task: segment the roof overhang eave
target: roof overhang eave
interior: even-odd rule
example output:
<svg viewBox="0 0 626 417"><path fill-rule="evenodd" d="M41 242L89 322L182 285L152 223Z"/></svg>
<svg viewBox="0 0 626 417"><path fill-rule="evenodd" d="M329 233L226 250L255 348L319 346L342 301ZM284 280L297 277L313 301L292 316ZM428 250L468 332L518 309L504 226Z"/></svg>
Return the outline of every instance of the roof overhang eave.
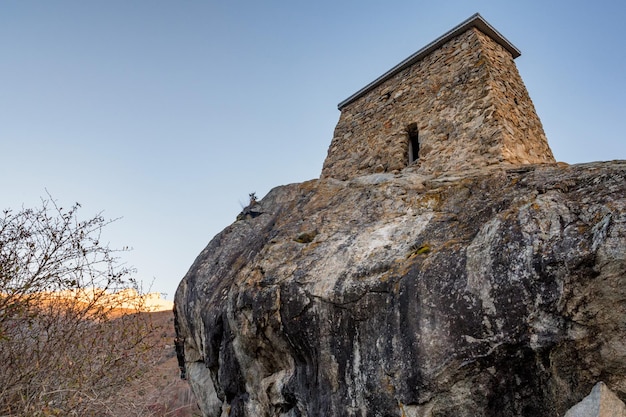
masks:
<svg viewBox="0 0 626 417"><path fill-rule="evenodd" d="M491 25L490 25L478 12L443 35L410 56L370 83L349 97L338 104L338 109L340 110L398 73L422 59L455 37L474 27L490 37L508 51L514 59L520 56L521 52Z"/></svg>

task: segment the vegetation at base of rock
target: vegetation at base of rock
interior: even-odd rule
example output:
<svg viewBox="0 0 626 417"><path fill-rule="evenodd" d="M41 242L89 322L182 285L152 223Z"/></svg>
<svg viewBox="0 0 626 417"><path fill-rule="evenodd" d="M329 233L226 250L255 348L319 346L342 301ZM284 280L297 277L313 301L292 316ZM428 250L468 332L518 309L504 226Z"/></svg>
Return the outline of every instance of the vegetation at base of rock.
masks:
<svg viewBox="0 0 626 417"><path fill-rule="evenodd" d="M0 218L0 364L0 416L115 416L138 415L143 406L146 416L149 410L129 395L129 387L152 367L156 358L154 338L150 336L156 329L148 314L141 314L143 298L128 299L124 294L136 294L141 290L132 275L134 271L119 262L118 251L103 243L103 229L112 222L99 214L87 220L81 220L78 215L80 204L76 204L67 209L61 207L51 198L47 198L36 208L24 208L18 211L4 210ZM121 294L111 298L112 293Z"/></svg>

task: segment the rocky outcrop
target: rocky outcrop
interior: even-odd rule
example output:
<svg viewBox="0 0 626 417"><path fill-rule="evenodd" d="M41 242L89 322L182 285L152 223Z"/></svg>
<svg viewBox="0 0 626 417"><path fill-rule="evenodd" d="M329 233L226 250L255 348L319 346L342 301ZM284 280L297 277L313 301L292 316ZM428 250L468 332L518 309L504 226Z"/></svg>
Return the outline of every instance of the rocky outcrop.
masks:
<svg viewBox="0 0 626 417"><path fill-rule="evenodd" d="M569 410L564 417L626 417L626 405L613 393L609 390L603 382L598 382L593 388L590 394Z"/></svg>
<svg viewBox="0 0 626 417"><path fill-rule="evenodd" d="M345 181L330 178L277 187L255 205L255 209L218 234L200 254L178 288L175 298L179 336L183 344L187 376L206 416L380 416L385 417L468 416L560 416L587 395L596 382L602 380L623 400L626 394L626 161L572 165L503 166L435 177L412 172L370 174Z"/></svg>

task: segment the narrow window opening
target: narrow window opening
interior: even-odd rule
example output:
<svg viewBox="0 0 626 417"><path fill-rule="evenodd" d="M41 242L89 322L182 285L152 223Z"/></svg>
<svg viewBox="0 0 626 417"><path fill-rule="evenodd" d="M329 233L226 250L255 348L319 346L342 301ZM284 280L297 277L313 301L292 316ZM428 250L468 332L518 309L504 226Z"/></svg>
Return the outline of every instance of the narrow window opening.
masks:
<svg viewBox="0 0 626 417"><path fill-rule="evenodd" d="M419 156L419 137L418 132L417 123L412 123L407 127L408 141L408 154L409 164L410 164L417 160Z"/></svg>

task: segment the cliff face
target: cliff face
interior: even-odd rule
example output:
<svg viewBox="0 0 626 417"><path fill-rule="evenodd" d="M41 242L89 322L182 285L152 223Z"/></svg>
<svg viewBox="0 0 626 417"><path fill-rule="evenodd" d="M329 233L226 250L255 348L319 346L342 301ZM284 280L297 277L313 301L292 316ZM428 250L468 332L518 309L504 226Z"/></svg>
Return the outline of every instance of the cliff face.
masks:
<svg viewBox="0 0 626 417"><path fill-rule="evenodd" d="M175 298L179 338L183 340L187 376L206 416L421 416L561 416L601 379L623 400L626 394L626 161L567 166L551 165L500 167L437 177L408 172L374 174L341 181L331 178L277 187L210 242L181 282Z"/></svg>

